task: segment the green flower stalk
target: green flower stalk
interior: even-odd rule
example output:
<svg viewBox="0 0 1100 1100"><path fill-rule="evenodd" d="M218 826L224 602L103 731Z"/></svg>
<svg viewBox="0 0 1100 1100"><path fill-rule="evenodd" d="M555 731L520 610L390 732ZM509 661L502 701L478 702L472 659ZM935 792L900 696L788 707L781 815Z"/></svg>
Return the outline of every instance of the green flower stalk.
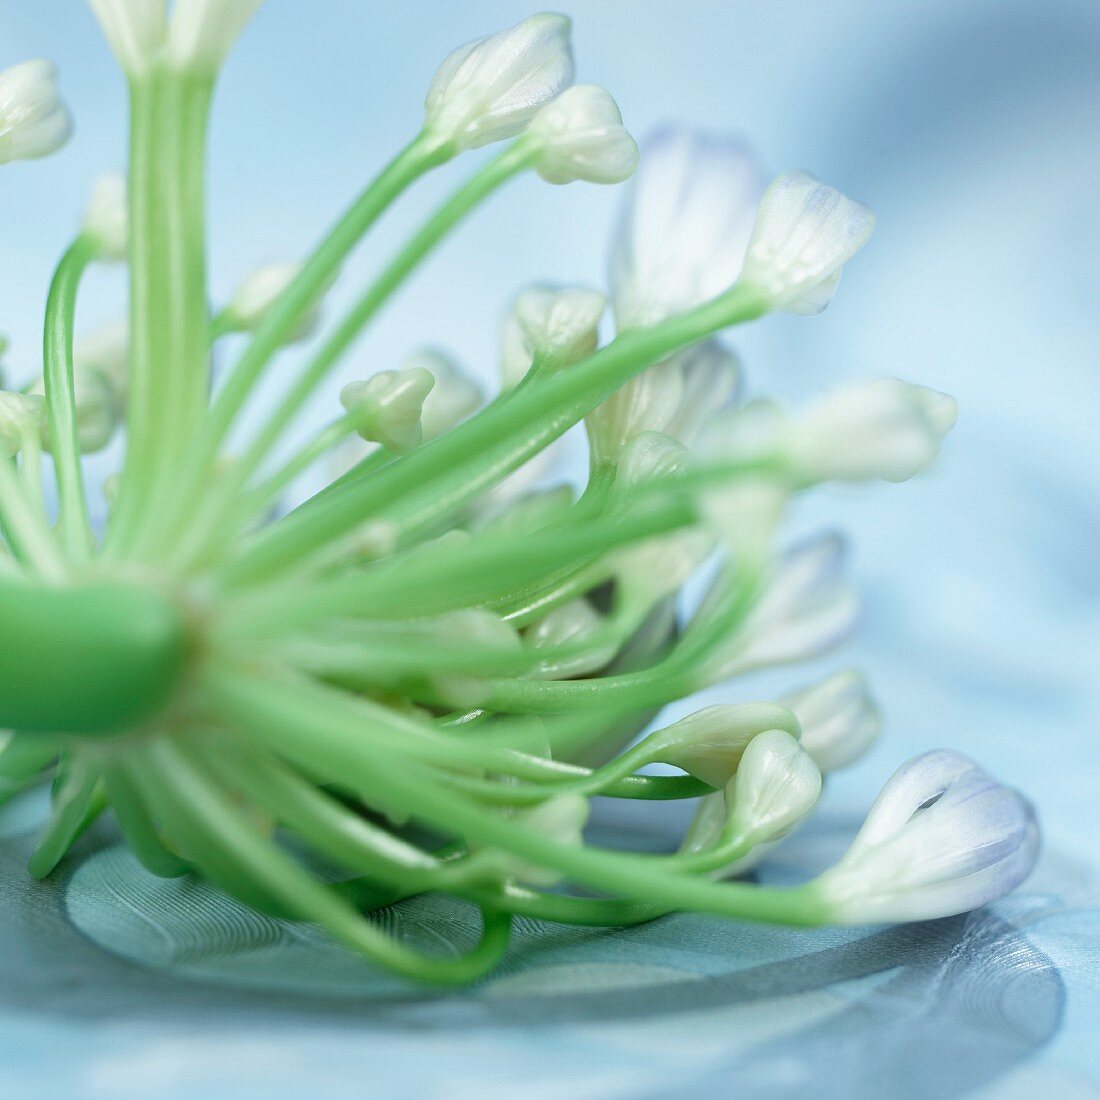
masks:
<svg viewBox="0 0 1100 1100"><path fill-rule="evenodd" d="M1029 873L1038 832L1028 803L958 754L937 752L908 763L887 785L849 854L817 878L787 889L732 880L811 813L826 772L857 760L878 735L879 714L859 673L841 672L774 702L737 699L663 725L661 708L756 668L798 662L832 648L851 628L858 605L835 537L783 549L782 518L792 499L824 481L905 480L931 464L956 417L953 399L894 379L849 389L793 414L761 400L741 405L742 366L718 334L776 311L819 313L874 225L867 209L801 172L782 175L767 189L752 155L728 141L668 130L647 146L613 253L610 291L541 285L519 293L504 329L500 392L490 399L443 351L420 350L401 366L346 385L329 420L295 449L286 440L302 409L409 277L466 217L521 172L555 183L624 181L640 160L614 100L603 89L574 85L568 19L544 13L451 53L429 85L424 127L351 202L307 257L259 270L221 308L211 308L207 285L205 158L207 122L220 64L261 3L257 0L90 0L130 88L130 157L127 178L106 176L94 187L82 228L60 260L46 303L42 379L0 394L0 729L0 800L53 776L53 810L29 869L48 876L98 814L110 812L141 863L154 875L200 874L246 903L287 919L316 922L353 951L417 982L473 982L501 960L515 915L591 925L631 924L679 909L797 925L946 916L999 898ZM504 141L503 150L464 180L330 326L319 307L350 253L416 181L473 148ZM0 75L0 160L42 157L63 144L71 127L49 63L32 61ZM695 821L675 854L624 853L586 842L584 828L594 797L697 800ZM447 891L482 910L482 941L463 957L426 956L391 936L368 910L428 891ZM128 322L76 340L77 305L84 276L102 262L126 262L131 282ZM319 340L237 450L228 446L279 357L316 329ZM547 449L579 424L590 442L586 485L547 484ZM105 488L107 520L93 523L84 461L125 429L124 468ZM211 348L234 333L244 348L215 386ZM340 474L304 501L289 495L303 472L337 468ZM687 602L682 588L704 570L712 579L701 601ZM601 320L609 299L619 332L601 344Z"/></svg>

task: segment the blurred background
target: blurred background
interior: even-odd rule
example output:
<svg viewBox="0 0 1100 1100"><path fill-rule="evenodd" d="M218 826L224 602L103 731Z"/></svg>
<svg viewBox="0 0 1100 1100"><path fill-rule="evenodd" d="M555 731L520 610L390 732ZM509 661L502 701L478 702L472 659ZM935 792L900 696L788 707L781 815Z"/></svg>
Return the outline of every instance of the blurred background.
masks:
<svg viewBox="0 0 1100 1100"><path fill-rule="evenodd" d="M637 137L670 120L748 136L772 169L805 168L874 208L880 228L820 318L777 317L736 336L752 388L802 400L848 378L891 374L946 390L960 400L961 420L934 472L910 484L822 493L798 518L805 527L838 526L853 537L853 568L867 596L864 631L840 659L866 667L888 718L880 749L827 792L833 806L862 807L899 760L923 749L948 744L968 752L1035 798L1052 852L1089 875L1100 863L1096 788L1100 778L1100 510L1097 411L1100 401L1100 6L1095 0L723 0L570 0L579 80L608 86ZM246 271L265 261L300 257L357 189L418 127L423 93L439 61L454 45L516 21L533 10L521 0L404 0L399 5L342 0L268 0L227 66L216 103L211 156L212 292L222 301ZM350 376L393 366L419 343L444 344L490 383L495 377L498 321L517 287L538 278L604 285L607 247L621 197L614 188L548 186L533 177L520 180L461 229L380 321L318 403L318 417ZM49 161L15 165L0 174L0 330L11 336L10 375L37 370L42 305L53 264L70 238L94 175L123 165L125 89L84 5L71 0L5 0L0 7L0 68L36 55L55 59L78 126L72 145ZM334 312L437 198L471 167L474 154L422 184L351 263L331 300ZM1097 1095L1084 1080L1079 1043L1099 1009L1094 978L1077 992L1058 1041L1058 1095ZM81 325L112 319L124 298L121 280L104 275L81 304ZM1064 968L1080 967L1083 943L1096 955L1096 921L1060 942Z"/></svg>

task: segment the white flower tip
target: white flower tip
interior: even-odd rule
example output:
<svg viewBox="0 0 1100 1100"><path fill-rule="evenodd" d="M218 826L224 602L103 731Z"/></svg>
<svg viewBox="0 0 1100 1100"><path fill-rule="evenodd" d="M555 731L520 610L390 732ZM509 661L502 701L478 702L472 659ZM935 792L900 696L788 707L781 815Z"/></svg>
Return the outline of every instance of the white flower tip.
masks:
<svg viewBox="0 0 1100 1100"><path fill-rule="evenodd" d="M768 842L784 836L809 813L819 798L822 784L821 774L813 760L794 737L782 730L775 729L760 733L750 741L744 752L734 780L732 812L741 829L758 842Z"/></svg>
<svg viewBox="0 0 1100 1100"><path fill-rule="evenodd" d="M785 439L778 444L799 481L880 479L895 482L907 480L928 467L938 455L943 440L957 420L957 404L952 397L922 386L888 378L850 387L825 397L784 428Z"/></svg>
<svg viewBox="0 0 1100 1100"><path fill-rule="evenodd" d="M606 306L606 298L601 292L581 287L536 286L523 291L517 297L502 329L501 371L503 388L512 389L527 374L537 357L550 367L557 368L575 363L597 349L599 323Z"/></svg>
<svg viewBox="0 0 1100 1100"><path fill-rule="evenodd" d="M39 395L0 390L0 459L6 460L19 453L28 434L39 438L45 429L46 413L44 398Z"/></svg>
<svg viewBox="0 0 1100 1100"><path fill-rule="evenodd" d="M198 72L212 73L216 71L264 0L175 0L167 36L168 57L175 66Z"/></svg>
<svg viewBox="0 0 1100 1100"><path fill-rule="evenodd" d="M871 696L864 676L856 670L839 671L816 684L783 697L780 701L794 712L802 728L801 743L822 772L831 772L849 765L864 755L879 736L882 726L881 714Z"/></svg>
<svg viewBox="0 0 1100 1100"><path fill-rule="evenodd" d="M1039 832L1033 808L1021 794L1000 784L969 758L950 750L937 750L913 759L901 767L885 785L853 843L840 862L820 877L814 884L832 919L842 923L859 923L932 919L966 912L1004 896L1026 878L1034 866L1039 851Z"/></svg>
<svg viewBox="0 0 1100 1100"><path fill-rule="evenodd" d="M841 268L867 241L874 229L874 216L867 208L803 172L788 172L777 177L765 192L756 215L740 278L764 295L774 307L800 313L815 313L824 308L837 284Z"/></svg>
<svg viewBox="0 0 1100 1100"><path fill-rule="evenodd" d="M540 110L531 123L528 131L530 139L538 144L539 150L535 163L536 172L549 183L563 184L578 180L607 184L622 182L634 172L639 160L638 145L624 127L618 106L609 93L598 86L579 85L569 88Z"/></svg>
<svg viewBox="0 0 1100 1100"><path fill-rule="evenodd" d="M425 103L425 131L437 142L461 150L512 137L522 132L538 110L573 82L573 64L570 40L571 22L566 16L543 12L488 37L459 47L444 60L431 81Z"/></svg>
<svg viewBox="0 0 1100 1100"><path fill-rule="evenodd" d="M0 73L0 164L13 161L40 158L54 153L64 145L72 133L72 120L58 90L56 65L46 60L30 60L16 65Z"/></svg>
<svg viewBox="0 0 1100 1100"><path fill-rule="evenodd" d="M364 381L352 382L344 387L340 395L341 404L356 417L358 434L365 440L379 443L398 454L414 449L422 439L421 415L425 400L435 384L435 377L423 366L397 371L382 371Z"/></svg>
<svg viewBox="0 0 1100 1100"><path fill-rule="evenodd" d="M83 232L94 243L100 258L107 261L120 262L127 258L129 235L129 222L126 178L120 173L108 173L98 178L93 185L84 217Z"/></svg>
<svg viewBox="0 0 1100 1100"><path fill-rule="evenodd" d="M449 355L437 349L426 348L413 353L404 364L404 369L424 368L435 378L435 384L424 402L421 419L424 441L430 440L446 432L477 410L483 399L482 389Z"/></svg>

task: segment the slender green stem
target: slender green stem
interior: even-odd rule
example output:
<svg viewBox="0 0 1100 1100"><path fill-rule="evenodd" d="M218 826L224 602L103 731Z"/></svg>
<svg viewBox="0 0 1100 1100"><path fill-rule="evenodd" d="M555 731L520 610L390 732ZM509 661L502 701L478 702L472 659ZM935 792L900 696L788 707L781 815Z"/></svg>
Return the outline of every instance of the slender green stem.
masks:
<svg viewBox="0 0 1100 1100"><path fill-rule="evenodd" d="M333 891L319 883L269 840L260 835L241 812L176 745L163 740L149 746L149 766L143 770L144 783L155 798L168 827L189 837L190 854L209 877L232 893L249 898L258 894L270 898L300 919L316 921L336 939L375 962L410 979L430 984L463 985L483 975L499 961L507 947L510 918L505 914L485 913L482 941L467 954L457 957L430 957L407 948L365 920Z"/></svg>
<svg viewBox="0 0 1100 1100"><path fill-rule="evenodd" d="M21 448L20 475L26 497L29 505L44 523L48 522L43 484L42 448L40 435L36 430L26 429L21 436Z"/></svg>
<svg viewBox="0 0 1100 1100"><path fill-rule="evenodd" d="M695 343L717 329L759 317L768 307L752 289L738 285L714 301L653 327L624 334L586 360L514 395L507 402L495 403L461 425L367 479L354 482L311 507L295 511L260 534L254 545L223 571L223 580L237 584L253 583L299 565L302 560L371 518L412 527L429 516L445 513L491 486L558 437L633 375L681 347Z"/></svg>
<svg viewBox="0 0 1100 1100"><path fill-rule="evenodd" d="M61 538L66 551L77 562L89 557L93 539L88 516L79 445L73 359L73 336L77 292L82 275L95 255L95 246L85 237L80 235L63 255L52 281L47 302L44 339L44 380L51 449L55 467L59 500Z"/></svg>
<svg viewBox="0 0 1100 1100"><path fill-rule="evenodd" d="M178 877L188 872L190 866L166 847L155 825L153 816L143 798L139 786L130 775L125 761L112 752L104 761L104 781L111 805L127 843L133 853L146 870L159 877L170 878Z"/></svg>

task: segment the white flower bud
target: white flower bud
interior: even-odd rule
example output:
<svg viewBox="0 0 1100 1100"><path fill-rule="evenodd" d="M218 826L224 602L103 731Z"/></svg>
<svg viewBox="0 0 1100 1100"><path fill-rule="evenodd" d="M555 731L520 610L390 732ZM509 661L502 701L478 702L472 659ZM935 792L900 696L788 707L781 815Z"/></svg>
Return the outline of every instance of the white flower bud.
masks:
<svg viewBox="0 0 1100 1100"><path fill-rule="evenodd" d="M340 399L344 407L356 416L358 433L365 440L379 443L393 451L400 453L414 449L422 439L421 415L425 399L436 382L430 371L418 367L397 371L382 371L365 380L348 384L341 390Z"/></svg>
<svg viewBox="0 0 1100 1100"><path fill-rule="evenodd" d="M589 415L584 422L596 462L615 463L629 440L646 431L663 432L689 447L712 418L737 399L741 373L739 361L720 341L712 339L687 349L646 370L623 386Z"/></svg>
<svg viewBox="0 0 1100 1100"><path fill-rule="evenodd" d="M579 85L567 89L536 114L528 129L529 139L538 143L539 151L534 167L537 173L549 183L564 184L578 180L607 184L622 182L634 172L639 160L638 145L624 127L619 109L611 95L603 89L592 85Z"/></svg>
<svg viewBox="0 0 1100 1100"><path fill-rule="evenodd" d="M767 843L781 838L809 813L819 799L822 783L821 774L813 760L793 736L781 730L774 729L758 734L745 749L733 781L731 815L738 832L758 843Z"/></svg>
<svg viewBox="0 0 1100 1100"><path fill-rule="evenodd" d="M531 368L536 358L555 369L575 363L595 350L598 342L598 327L607 301L599 291L574 287L536 286L523 291L517 297L503 327L501 360L502 386L506 391L517 385Z"/></svg>
<svg viewBox="0 0 1100 1100"><path fill-rule="evenodd" d="M731 287L737 279L766 177L754 155L740 142L676 129L665 129L646 143L627 206L613 244L611 258L612 305L620 329L648 326L699 305Z"/></svg>
<svg viewBox="0 0 1100 1100"><path fill-rule="evenodd" d="M832 648L845 638L855 625L859 604L857 596L843 575L844 544L838 536L832 535L818 538L788 551L778 563L763 593L742 629L707 666L707 679L723 679L754 669L806 660Z"/></svg>
<svg viewBox="0 0 1100 1100"><path fill-rule="evenodd" d="M802 728L801 743L822 772L831 772L847 766L863 756L878 736L882 727L881 715L869 692L865 678L856 670L846 670L834 674L814 685L782 697L779 701L794 712Z"/></svg>
<svg viewBox="0 0 1100 1100"><path fill-rule="evenodd" d="M169 57L174 65L197 72L212 73L216 71L264 0L174 0L167 40Z"/></svg>
<svg viewBox="0 0 1100 1100"><path fill-rule="evenodd" d="M583 830L589 815L588 800L579 795L559 795L534 806L513 811L510 817L517 825L564 845L579 846L583 844ZM487 854L498 864L501 874L532 886L544 888L556 885L564 877L560 872L528 863L516 857L495 851Z"/></svg>
<svg viewBox="0 0 1100 1100"><path fill-rule="evenodd" d="M895 379L882 379L844 389L819 401L787 425L780 448L786 462L796 479L802 482L881 479L893 482L905 481L925 469L938 455L942 441L957 421L957 404L953 398L934 390Z"/></svg>
<svg viewBox="0 0 1100 1100"><path fill-rule="evenodd" d="M660 762L674 766L721 791L738 770L747 746L768 730L797 729L797 721L786 707L770 703L708 706L649 735L631 751L631 758L646 763Z"/></svg>
<svg viewBox="0 0 1100 1100"><path fill-rule="evenodd" d="M297 276L302 265L294 261L283 261L264 265L248 274L238 286L226 310L226 315L230 328L237 331L252 332L258 327ZM321 318L322 303L319 298L303 315L288 342L297 342L310 338L318 328Z"/></svg>
<svg viewBox="0 0 1100 1100"><path fill-rule="evenodd" d="M45 60L29 60L0 72L0 164L18 160L34 159L52 154L65 144L72 132L71 118L57 88L57 69L53 63Z"/></svg>
<svg viewBox="0 0 1100 1100"><path fill-rule="evenodd" d="M425 103L425 131L439 144L452 146L459 151L519 135L538 111L572 82L573 68L570 41L570 21L564 16L545 13L531 16L515 26L455 49L442 63L430 84Z"/></svg>
<svg viewBox="0 0 1100 1100"><path fill-rule="evenodd" d="M566 678L589 674L605 666L614 656L618 647L614 640L593 644L593 640L598 638L605 625L603 616L584 598L577 598L555 608L526 632L526 642L532 650L576 649L582 652L557 657L553 656L536 666L532 673L541 677Z"/></svg>
<svg viewBox="0 0 1100 1100"><path fill-rule="evenodd" d="M77 445L83 454L92 454L103 450L114 436L122 421L123 399L117 386L108 374L92 365L74 367L74 392L76 411ZM31 394L45 394L44 380L39 378L31 388ZM43 427L43 444L48 450L52 447L48 422Z"/></svg>
<svg viewBox="0 0 1100 1100"><path fill-rule="evenodd" d="M424 349L411 356L403 365L406 370L421 368L430 371L436 383L424 402L421 420L424 441L428 441L446 432L477 410L483 401L483 393L475 381L451 358L438 350Z"/></svg>
<svg viewBox="0 0 1100 1100"><path fill-rule="evenodd" d="M94 184L85 213L83 225L83 234L93 241L100 259L108 261L121 262L127 259L129 236L129 214L127 202L127 187L125 177L119 173L110 173L100 177Z"/></svg>
<svg viewBox="0 0 1100 1100"><path fill-rule="evenodd" d="M765 193L758 209L739 281L752 286L764 294L774 307L798 313L816 313L825 308L837 284L842 266L867 242L874 228L874 215L865 207L804 172L786 172L775 179Z"/></svg>
<svg viewBox="0 0 1100 1100"><path fill-rule="evenodd" d="M44 399L40 396L0 390L0 460L6 460L19 453L28 435L40 437L45 427L46 415Z"/></svg>
<svg viewBox="0 0 1100 1100"><path fill-rule="evenodd" d="M144 70L159 52L164 42L167 23L167 0L87 0L115 57L127 73L134 75Z"/></svg>
<svg viewBox="0 0 1100 1100"><path fill-rule="evenodd" d="M730 558L745 575L756 576L770 559L776 532L783 517L790 495L786 487L774 479L748 476L736 479L727 484L706 490L701 497L703 511L729 551Z"/></svg>
<svg viewBox="0 0 1100 1100"><path fill-rule="evenodd" d="M94 369L108 378L118 395L120 404L124 404L129 386L129 323L124 319L100 327L77 341L74 348L74 361L76 373L86 369Z"/></svg>
<svg viewBox="0 0 1100 1100"><path fill-rule="evenodd" d="M851 924L932 919L966 912L1002 897L1028 876L1038 855L1039 837L1033 808L1020 794L994 781L983 769L962 754L939 749L905 763L885 785L846 855L812 884L834 922Z"/></svg>

